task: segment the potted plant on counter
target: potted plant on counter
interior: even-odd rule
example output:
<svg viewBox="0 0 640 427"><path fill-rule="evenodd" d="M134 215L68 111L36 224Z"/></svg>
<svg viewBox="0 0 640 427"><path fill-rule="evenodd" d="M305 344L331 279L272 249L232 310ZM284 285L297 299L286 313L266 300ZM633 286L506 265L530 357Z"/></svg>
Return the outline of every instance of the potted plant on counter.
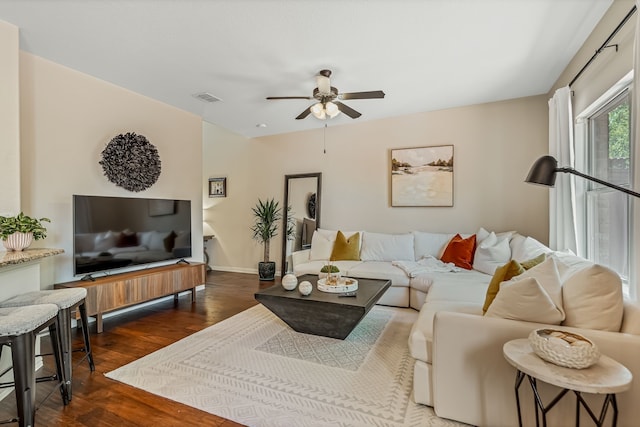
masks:
<svg viewBox="0 0 640 427"><path fill-rule="evenodd" d="M7 250L21 251L29 246L33 240L45 239L47 230L41 222L52 222L47 218L33 218L26 215L21 211L17 216L0 216L0 239L2 239L3 244Z"/></svg>
<svg viewBox="0 0 640 427"><path fill-rule="evenodd" d="M254 224L251 228L254 239L263 244L264 252L263 261L259 262L258 267L260 280L274 280L275 277L276 263L270 260L270 241L277 235L279 222L282 220L282 209L279 203L273 199L263 201L259 199L257 204L252 209L254 216Z"/></svg>

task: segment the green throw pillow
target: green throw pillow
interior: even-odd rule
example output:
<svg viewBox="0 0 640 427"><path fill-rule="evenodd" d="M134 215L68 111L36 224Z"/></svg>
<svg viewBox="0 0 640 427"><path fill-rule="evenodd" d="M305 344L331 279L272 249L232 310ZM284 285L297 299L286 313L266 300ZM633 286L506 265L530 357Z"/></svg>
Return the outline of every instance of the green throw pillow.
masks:
<svg viewBox="0 0 640 427"><path fill-rule="evenodd" d="M526 270L528 270L545 261L547 255L543 253L536 257L529 260L523 261L519 264Z"/></svg>
<svg viewBox="0 0 640 427"><path fill-rule="evenodd" d="M360 237L360 233L358 232L354 234L347 239L341 231L338 231L330 258L331 261L351 260L358 261L360 260L359 251L360 247L359 243Z"/></svg>

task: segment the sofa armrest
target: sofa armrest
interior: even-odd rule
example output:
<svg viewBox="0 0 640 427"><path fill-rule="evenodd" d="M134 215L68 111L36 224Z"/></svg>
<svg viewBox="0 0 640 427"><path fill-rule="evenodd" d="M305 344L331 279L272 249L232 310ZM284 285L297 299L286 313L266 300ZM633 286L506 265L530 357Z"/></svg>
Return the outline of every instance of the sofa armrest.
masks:
<svg viewBox="0 0 640 427"><path fill-rule="evenodd" d="M504 358L502 348L507 341L519 338L526 338L532 330L540 328L560 328L557 326L450 312L437 312L434 322L433 355L433 380L434 408L437 415L481 426L508 426L517 425L517 415L514 388L516 371ZM618 421L620 426L635 425L640 414L640 364L640 336L621 333L560 327L583 335L594 341L602 353L625 365L635 377L631 389L617 396L620 413ZM547 414L550 425L560 425L573 424L575 415L575 398L566 397ZM535 419L530 387L525 382L520 389L523 421ZM539 382L539 388L543 402L548 403L559 391L555 387ZM598 409L602 404L602 396L584 395Z"/></svg>
<svg viewBox="0 0 640 427"><path fill-rule="evenodd" d="M310 254L311 250L309 249L305 249L307 250L296 251L291 254L293 267L297 265L309 262L310 258Z"/></svg>

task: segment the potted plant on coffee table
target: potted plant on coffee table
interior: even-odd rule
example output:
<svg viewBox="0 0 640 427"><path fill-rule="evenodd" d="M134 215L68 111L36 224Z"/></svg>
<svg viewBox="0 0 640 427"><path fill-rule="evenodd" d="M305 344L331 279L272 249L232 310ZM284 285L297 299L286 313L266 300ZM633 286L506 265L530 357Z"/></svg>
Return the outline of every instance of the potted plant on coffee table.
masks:
<svg viewBox="0 0 640 427"><path fill-rule="evenodd" d="M263 257L263 261L259 262L258 267L260 280L274 280L275 277L276 263L270 260L270 241L277 235L279 222L282 220L282 209L279 203L273 199L269 199L265 201L259 199L257 204L252 209L254 216L254 223L251 229L253 233L253 239L263 244L264 253Z"/></svg>
<svg viewBox="0 0 640 427"><path fill-rule="evenodd" d="M7 250L20 251L29 246L33 240L45 239L47 230L41 222L52 222L47 218L41 218L39 219L27 216L22 211L18 215L6 217L0 215L0 238Z"/></svg>

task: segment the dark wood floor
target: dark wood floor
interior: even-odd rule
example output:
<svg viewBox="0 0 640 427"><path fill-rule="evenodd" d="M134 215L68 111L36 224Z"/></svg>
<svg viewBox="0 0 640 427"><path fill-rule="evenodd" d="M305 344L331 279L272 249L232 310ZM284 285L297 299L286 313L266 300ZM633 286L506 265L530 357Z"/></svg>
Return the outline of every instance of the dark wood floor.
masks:
<svg viewBox="0 0 640 427"><path fill-rule="evenodd" d="M113 426L123 427L128 426L212 426L231 427L239 424L154 395L107 378L104 374L240 312L256 304L253 294L258 290L280 282L259 282L257 275L220 272L208 272L205 290L197 292L197 301L192 305L189 293L181 295L176 306L172 300L160 302L147 307L104 319L104 333L95 334L95 325L92 325L91 343L93 347L96 370L91 373L86 362L75 364L73 374L73 399L68 406L64 407L53 383L39 383L37 387L38 401L44 400L36 413L36 426L85 426L90 427ZM13 394L0 402L0 419L15 417L15 402ZM51 371L53 363L46 359L44 370ZM74 358L78 363L83 353L74 353ZM48 338L43 338L43 346L48 346ZM47 400L43 399L50 391L54 392ZM80 333L76 335L76 342L81 343Z"/></svg>

